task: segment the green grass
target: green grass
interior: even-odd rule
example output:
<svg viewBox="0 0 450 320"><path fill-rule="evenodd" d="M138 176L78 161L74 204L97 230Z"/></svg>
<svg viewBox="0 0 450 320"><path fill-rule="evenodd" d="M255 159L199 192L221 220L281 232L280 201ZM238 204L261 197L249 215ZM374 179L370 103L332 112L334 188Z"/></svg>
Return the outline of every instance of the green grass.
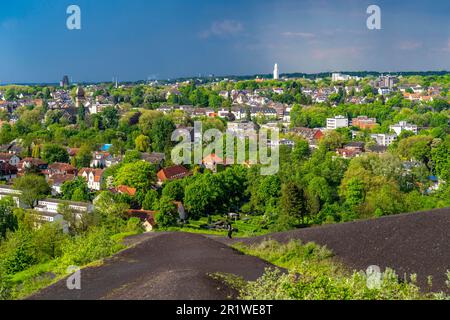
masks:
<svg viewBox="0 0 450 320"><path fill-rule="evenodd" d="M237 232L233 232L233 237L250 237L262 235L267 234L268 230L264 228L264 221L263 216L259 216L243 215L240 219L236 221L232 221L233 228L238 230ZM226 236L228 231L224 230L222 231L210 230L201 226L208 225L208 217L203 217L197 220L191 220L186 224L182 226L172 227L161 229L159 230L164 231L175 231L222 236ZM224 221L226 218L220 215L211 216L212 222Z"/></svg>
<svg viewBox="0 0 450 320"><path fill-rule="evenodd" d="M68 266L66 261L62 257L43 263L35 265L23 271L14 274L9 278L13 287L12 294L12 299L16 300L25 298L54 283L55 283L67 276L67 270ZM113 255L127 248L122 243L124 238L138 234L136 231L130 231L117 234L111 236L111 239L116 243L112 249ZM100 259L86 263L79 267L82 269L87 267L98 266L103 263L103 259L109 257L107 256Z"/></svg>
<svg viewBox="0 0 450 320"><path fill-rule="evenodd" d="M264 300L268 299L293 300L388 300L449 299L450 297L442 293L421 293L415 281L417 276L413 275L401 282L393 270L386 269L372 287L373 279L363 272L350 271L334 260L332 252L325 248L312 243L303 244L297 241L292 241L287 244L281 244L275 241L265 241L259 244L248 246L241 244L237 244L233 247L246 254L255 256L272 263L273 265L287 269L288 273L283 273L277 268L268 268L262 276L255 281L246 282L241 278L228 274L212 274L213 277L222 281L239 291L239 298L246 300Z"/></svg>

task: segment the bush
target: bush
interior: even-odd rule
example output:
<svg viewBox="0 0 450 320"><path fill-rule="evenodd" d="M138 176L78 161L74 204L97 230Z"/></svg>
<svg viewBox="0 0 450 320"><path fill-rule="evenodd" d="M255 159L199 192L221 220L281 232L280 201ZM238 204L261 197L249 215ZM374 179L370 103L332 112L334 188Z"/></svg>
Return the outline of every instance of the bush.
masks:
<svg viewBox="0 0 450 320"><path fill-rule="evenodd" d="M249 300L256 300L277 299L288 300L292 299L305 300L394 300L421 299L438 299L447 298L444 293L434 294L421 294L416 282L416 278L413 274L408 281L400 282L394 270L386 269L381 275L380 280L375 287L367 285L371 277L364 272L349 272L332 260L332 253L325 248L311 243L304 245L297 241L293 241L287 244L280 244L274 241L265 241L260 244L251 246L236 245L237 248L247 254L258 256L278 266L287 268L289 272L283 272L278 269L267 269L261 277L255 281L246 282L241 279L227 275L214 275L240 291L240 299Z"/></svg>
<svg viewBox="0 0 450 320"><path fill-rule="evenodd" d="M11 298L11 294L12 286L9 275L6 273L4 269L0 266L0 300L7 300Z"/></svg>
<svg viewBox="0 0 450 320"><path fill-rule="evenodd" d="M37 262L36 253L33 243L31 233L24 231L18 231L7 236L7 240L2 244L0 256L0 263L4 269L6 273L11 274L24 270L32 265Z"/></svg>
<svg viewBox="0 0 450 320"><path fill-rule="evenodd" d="M121 249L121 245L112 239L110 232L103 228L95 228L87 233L76 237L72 240L65 242L62 247L63 256L62 257L63 264L67 266L74 265L81 266L106 257L111 255Z"/></svg>

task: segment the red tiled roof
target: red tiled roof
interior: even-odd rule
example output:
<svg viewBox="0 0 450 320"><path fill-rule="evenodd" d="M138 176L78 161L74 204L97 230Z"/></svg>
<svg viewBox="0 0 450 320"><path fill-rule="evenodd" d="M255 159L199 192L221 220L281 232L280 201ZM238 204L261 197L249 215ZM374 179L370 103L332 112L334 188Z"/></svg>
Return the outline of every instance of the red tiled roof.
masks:
<svg viewBox="0 0 450 320"><path fill-rule="evenodd" d="M137 191L136 188L129 187L124 185L121 185L116 188L116 190L117 192L130 195L131 196L135 196Z"/></svg>
<svg viewBox="0 0 450 320"><path fill-rule="evenodd" d="M40 159L36 158L27 157L27 158L22 159L19 163L19 167L22 167L25 162L31 163L31 164L36 166L45 165L48 163Z"/></svg>
<svg viewBox="0 0 450 320"><path fill-rule="evenodd" d="M49 164L48 169L51 171L61 171L74 172L76 168L71 165L66 163L54 163L50 165Z"/></svg>
<svg viewBox="0 0 450 320"><path fill-rule="evenodd" d="M0 153L0 159L3 160L10 160L14 154L6 153Z"/></svg>
<svg viewBox="0 0 450 320"><path fill-rule="evenodd" d="M141 219L141 221L145 221L149 222L152 226L155 226L156 225L156 221L155 217L157 213L157 211L141 210L135 210L131 209L127 211L128 218L129 217L135 217Z"/></svg>
<svg viewBox="0 0 450 320"><path fill-rule="evenodd" d="M4 162L0 162L0 175L4 176L5 175L15 175L18 173L18 169L14 166L13 166L8 163Z"/></svg>
<svg viewBox="0 0 450 320"><path fill-rule="evenodd" d="M71 181L75 179L75 175L71 174L54 174L48 181L53 185L58 185L62 184L67 181Z"/></svg>
<svg viewBox="0 0 450 320"><path fill-rule="evenodd" d="M171 180L176 179L180 179L185 177L189 175L191 173L186 168L180 165L169 167L160 170L157 174L158 179L161 181Z"/></svg>

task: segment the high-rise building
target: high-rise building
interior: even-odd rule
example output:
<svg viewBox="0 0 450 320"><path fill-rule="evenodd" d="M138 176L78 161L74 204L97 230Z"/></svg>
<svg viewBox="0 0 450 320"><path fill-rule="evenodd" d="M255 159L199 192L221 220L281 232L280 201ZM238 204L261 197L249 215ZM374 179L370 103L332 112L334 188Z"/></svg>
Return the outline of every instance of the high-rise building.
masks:
<svg viewBox="0 0 450 320"><path fill-rule="evenodd" d="M62 87L65 87L70 85L69 78L67 75L65 75L60 83L61 88Z"/></svg>
<svg viewBox="0 0 450 320"><path fill-rule="evenodd" d="M279 70L277 62L274 67L273 76L274 80L278 80L279 78Z"/></svg>

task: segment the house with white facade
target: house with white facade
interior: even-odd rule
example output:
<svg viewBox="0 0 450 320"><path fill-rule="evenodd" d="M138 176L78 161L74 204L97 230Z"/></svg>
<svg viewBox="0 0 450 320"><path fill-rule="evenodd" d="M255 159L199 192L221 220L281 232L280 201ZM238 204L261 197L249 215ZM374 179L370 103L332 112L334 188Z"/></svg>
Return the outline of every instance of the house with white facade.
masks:
<svg viewBox="0 0 450 320"><path fill-rule="evenodd" d="M97 191L101 190L101 185L103 181L103 176L104 170L102 169L82 168L79 172L79 176L84 178L87 182L88 188L92 190L97 190Z"/></svg>
<svg viewBox="0 0 450 320"><path fill-rule="evenodd" d="M375 140L378 145L382 146L386 146L386 147L390 145L397 140L398 136L395 134L372 134L371 137L372 138Z"/></svg>
<svg viewBox="0 0 450 320"><path fill-rule="evenodd" d="M327 127L325 127L329 130L334 130L340 128L347 128L349 125L349 120L348 118L341 115L339 115L332 118L327 118Z"/></svg>
<svg viewBox="0 0 450 320"><path fill-rule="evenodd" d="M404 130L413 132L414 134L418 134L418 126L413 124L408 123L405 121L400 121L399 123L394 125L390 126L390 130L392 130L398 135L400 135L403 130L404 132Z"/></svg>

